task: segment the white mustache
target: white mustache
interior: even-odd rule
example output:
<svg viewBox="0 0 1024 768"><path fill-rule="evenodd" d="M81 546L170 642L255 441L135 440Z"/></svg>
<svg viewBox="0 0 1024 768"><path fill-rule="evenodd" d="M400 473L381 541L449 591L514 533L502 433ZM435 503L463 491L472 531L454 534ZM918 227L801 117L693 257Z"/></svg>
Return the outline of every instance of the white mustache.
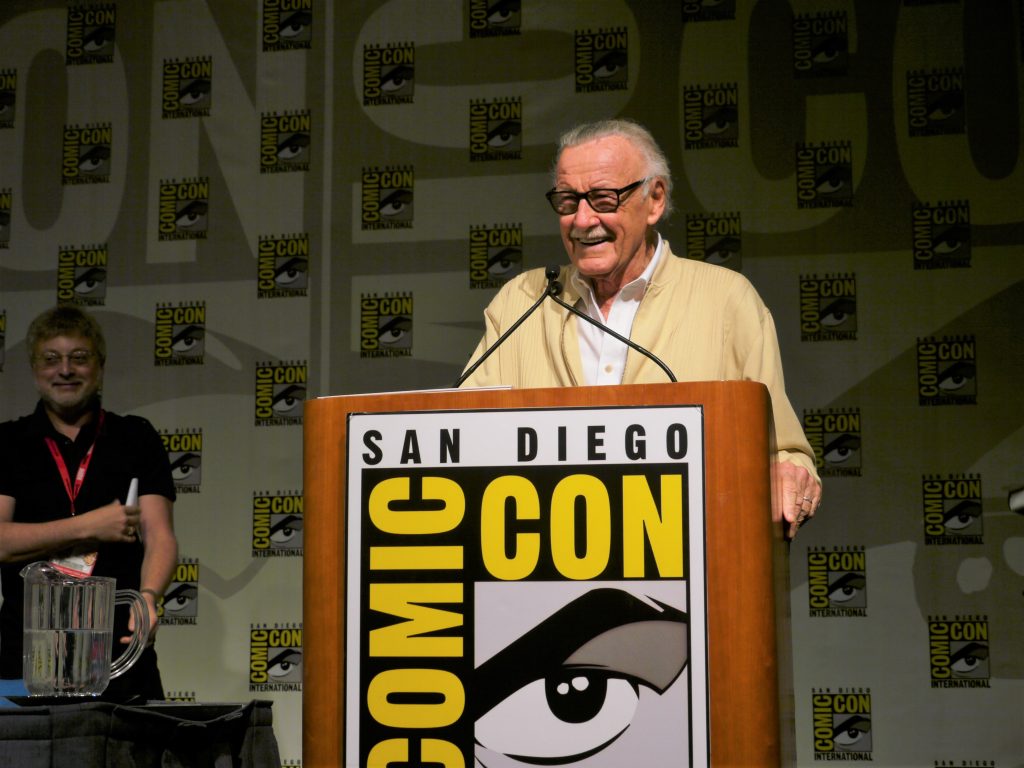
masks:
<svg viewBox="0 0 1024 768"><path fill-rule="evenodd" d="M611 234L600 225L588 229L574 228L570 231L570 238L576 240L611 239Z"/></svg>

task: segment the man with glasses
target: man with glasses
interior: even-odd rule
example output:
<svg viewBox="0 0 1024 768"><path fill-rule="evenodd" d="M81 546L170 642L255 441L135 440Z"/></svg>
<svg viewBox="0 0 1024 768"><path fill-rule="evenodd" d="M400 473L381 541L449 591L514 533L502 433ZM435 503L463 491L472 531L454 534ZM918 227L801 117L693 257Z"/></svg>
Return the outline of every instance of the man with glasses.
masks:
<svg viewBox="0 0 1024 768"><path fill-rule="evenodd" d="M112 681L104 697L115 700L164 698L153 642L157 623L157 601L172 578L177 559L177 545L172 523L172 507L175 495L168 458L160 437L147 420L134 416L119 416L100 407L106 347L101 327L93 317L75 306L59 306L42 313L29 326L26 341L31 369L40 400L32 415L0 424L0 558L5 597L0 610L0 678L22 678L22 568L30 561L47 560L70 573L114 577L118 587L140 590L149 609L150 636L145 652L130 670ZM114 629L114 657L130 634L128 617L118 614ZM126 504L133 478L138 480L138 499Z"/></svg>
<svg viewBox="0 0 1024 768"><path fill-rule="evenodd" d="M776 476L776 511L786 519L790 536L814 514L820 502L821 488L809 443L785 393L780 354L772 316L748 280L733 270L676 257L655 227L671 210L672 181L666 158L647 129L629 120L609 120L580 125L561 136L553 174L553 188L545 195L559 219L561 238L571 263L559 272L564 301L659 357L681 381L754 380L765 383L771 395L779 457L773 466ZM546 301L465 380L468 386L539 387L666 382L666 374L657 364L594 325L580 320L554 302ZM544 268L525 272L505 285L485 310L485 333L470 361L476 361L544 294L547 284Z"/></svg>

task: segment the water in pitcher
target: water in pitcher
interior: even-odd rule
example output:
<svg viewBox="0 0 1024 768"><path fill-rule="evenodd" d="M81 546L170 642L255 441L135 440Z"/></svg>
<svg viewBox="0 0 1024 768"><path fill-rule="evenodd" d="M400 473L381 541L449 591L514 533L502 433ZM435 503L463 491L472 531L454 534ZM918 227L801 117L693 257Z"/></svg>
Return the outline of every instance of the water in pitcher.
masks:
<svg viewBox="0 0 1024 768"><path fill-rule="evenodd" d="M26 684L31 695L67 696L88 696L101 694L109 683L112 632L92 629L34 629L24 631L26 661L32 665L33 675L26 675Z"/></svg>

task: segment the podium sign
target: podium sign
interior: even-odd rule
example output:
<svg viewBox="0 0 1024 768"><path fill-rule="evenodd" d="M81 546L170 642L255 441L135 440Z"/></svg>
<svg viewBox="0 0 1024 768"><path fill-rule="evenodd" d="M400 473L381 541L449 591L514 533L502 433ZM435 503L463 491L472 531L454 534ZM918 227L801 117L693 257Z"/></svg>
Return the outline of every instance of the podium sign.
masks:
<svg viewBox="0 0 1024 768"><path fill-rule="evenodd" d="M352 413L348 420L344 764L348 766L441 765L620 765L670 766L690 754L689 765L707 765L708 722L702 410L699 406L635 407Z"/></svg>
<svg viewBox="0 0 1024 768"><path fill-rule="evenodd" d="M780 696L780 676L788 681L787 656L777 657L778 635L785 636L786 574L781 526L770 514L769 395L762 384L733 381L513 390L487 389L321 397L304 403L304 493L305 497L303 763L313 768L557 765L777 766L792 753L792 700L788 688Z"/></svg>

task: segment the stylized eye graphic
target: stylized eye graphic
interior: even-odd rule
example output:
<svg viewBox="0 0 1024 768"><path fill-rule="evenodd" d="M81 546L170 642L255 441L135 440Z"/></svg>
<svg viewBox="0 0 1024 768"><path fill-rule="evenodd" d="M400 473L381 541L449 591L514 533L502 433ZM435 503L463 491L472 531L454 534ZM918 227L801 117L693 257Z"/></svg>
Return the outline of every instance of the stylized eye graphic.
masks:
<svg viewBox="0 0 1024 768"><path fill-rule="evenodd" d="M10 90L0 90L0 119L8 119L10 115L13 111L15 106L15 93Z"/></svg>
<svg viewBox="0 0 1024 768"><path fill-rule="evenodd" d="M728 106L724 106L715 110L704 118L702 128L703 133L708 136L715 136L723 134L735 128L738 120L738 113L735 107Z"/></svg>
<svg viewBox="0 0 1024 768"><path fill-rule="evenodd" d="M577 762L606 748L630 728L636 716L642 690L662 695L682 673L688 658L686 613L653 600L657 608L619 589L597 588L574 600L478 667L475 737L479 749L490 755L497 753L532 765L563 765ZM477 762L488 764L485 757Z"/></svg>
<svg viewBox="0 0 1024 768"><path fill-rule="evenodd" d="M207 98L211 90L211 83L209 79L205 78L197 78L187 82L179 90L179 105L191 107L199 104Z"/></svg>
<svg viewBox="0 0 1024 768"><path fill-rule="evenodd" d="M301 679L302 652L294 649L286 649L274 656L269 660L267 672L272 677L279 681L285 681Z"/></svg>
<svg viewBox="0 0 1024 768"><path fill-rule="evenodd" d="M293 515L283 515L281 518L272 524L269 538L275 545L293 547L301 545L303 525L303 520L301 516Z"/></svg>
<svg viewBox="0 0 1024 768"><path fill-rule="evenodd" d="M76 277L74 283L74 293L81 295L88 295L103 287L106 282L107 270L97 267L92 267Z"/></svg>
<svg viewBox="0 0 1024 768"><path fill-rule="evenodd" d="M522 259L522 249L514 247L509 247L503 249L493 256L488 259L487 271L494 277L502 277L508 274L514 270L518 270L521 265Z"/></svg>
<svg viewBox="0 0 1024 768"><path fill-rule="evenodd" d="M976 375L976 366L972 363L960 361L945 369L939 374L938 381L938 387L942 390L949 392L953 392L961 389L973 382Z"/></svg>
<svg viewBox="0 0 1024 768"><path fill-rule="evenodd" d="M812 51L812 61L817 64L826 64L832 62L847 50L846 40L841 36L835 36L824 39L815 46Z"/></svg>
<svg viewBox="0 0 1024 768"><path fill-rule="evenodd" d="M203 326L195 325L187 325L183 329L176 333L172 339L171 347L174 352L181 354L186 354L198 351L205 336L205 330Z"/></svg>
<svg viewBox="0 0 1024 768"><path fill-rule="evenodd" d="M299 385L293 384L274 395L271 406L274 412L278 414L286 414L291 412L300 407L304 400L306 392L306 387Z"/></svg>
<svg viewBox="0 0 1024 768"><path fill-rule="evenodd" d="M208 204L204 201L193 201L179 211L175 220L176 226L183 229L201 229L205 228L207 221Z"/></svg>
<svg viewBox="0 0 1024 768"><path fill-rule="evenodd" d="M844 297L831 302L820 310L819 320L823 326L830 327L840 326L856 314L856 302L854 298Z"/></svg>
<svg viewBox="0 0 1024 768"><path fill-rule="evenodd" d="M834 194L844 189L850 182L850 175L845 166L834 166L817 177L815 183L815 188L819 194Z"/></svg>
<svg viewBox="0 0 1024 768"><path fill-rule="evenodd" d="M826 444L824 452L824 458L826 462L833 464L837 464L846 462L854 458L859 454L860 444L861 442L859 437L849 434L843 434Z"/></svg>
<svg viewBox="0 0 1024 768"><path fill-rule="evenodd" d="M78 164L79 170L84 173L96 173L104 169L111 155L110 147L106 145L96 145L79 157Z"/></svg>
<svg viewBox="0 0 1024 768"><path fill-rule="evenodd" d="M932 101L928 105L928 119L934 122L940 122L945 121L959 114L963 109L963 95L960 91L944 93Z"/></svg>
<svg viewBox="0 0 1024 768"><path fill-rule="evenodd" d="M397 189L382 199L380 207L380 212L382 216L394 217L404 212L413 199L413 194L411 190L403 189Z"/></svg>
<svg viewBox="0 0 1024 768"><path fill-rule="evenodd" d="M198 473L201 467L201 455L191 452L184 452L175 460L171 462L171 471L173 481L177 483L184 481L190 478L194 473Z"/></svg>
<svg viewBox="0 0 1024 768"><path fill-rule="evenodd" d="M862 573L854 572L850 572L844 574L828 586L828 597L830 602L839 604L849 602L861 594L866 584L866 578Z"/></svg>
<svg viewBox="0 0 1024 768"><path fill-rule="evenodd" d="M495 128L488 131L487 145L496 148L500 148L508 145L521 133L521 126L520 121L506 120Z"/></svg>
<svg viewBox="0 0 1024 768"><path fill-rule="evenodd" d="M968 676L978 671L979 667L989 658L989 649L987 645L975 642L971 642L952 654L950 668L957 676Z"/></svg>
<svg viewBox="0 0 1024 768"><path fill-rule="evenodd" d="M310 138L309 134L300 132L292 135L280 143L277 148L277 157L283 161L287 162L289 161L293 162L300 159L305 155L310 143Z"/></svg>
<svg viewBox="0 0 1024 768"><path fill-rule="evenodd" d="M595 78L606 79L616 75L628 64L628 60L626 52L622 50L613 50L598 58L594 66L593 74Z"/></svg>
<svg viewBox="0 0 1024 768"><path fill-rule="evenodd" d="M414 75L414 68L407 65L400 65L393 68L383 75L380 89L386 93L393 93L401 90L410 84Z"/></svg>
<svg viewBox="0 0 1024 768"><path fill-rule="evenodd" d="M115 31L113 27L106 25L102 25L93 29L84 36L83 41L83 50L88 53L95 55L101 53L107 48L111 46L115 38Z"/></svg>
<svg viewBox="0 0 1024 768"><path fill-rule="evenodd" d="M492 25L500 25L508 22L513 18L514 14L518 14L521 9L521 0L501 0L488 6L487 22Z"/></svg>
<svg viewBox="0 0 1024 768"><path fill-rule="evenodd" d="M709 245L706 250L705 255L705 261L714 264L723 264L738 256L740 252L741 242L739 238L732 236L725 236Z"/></svg>
<svg viewBox="0 0 1024 768"><path fill-rule="evenodd" d="M855 715L842 722L833 729L833 738L836 748L842 751L850 751L855 749L859 743L870 734L871 720L861 715Z"/></svg>
<svg viewBox="0 0 1024 768"><path fill-rule="evenodd" d="M298 281L307 273L308 267L308 263L307 259L299 257L292 257L276 267L274 278L276 284L283 286L288 286Z"/></svg>
<svg viewBox="0 0 1024 768"><path fill-rule="evenodd" d="M412 322L411 318L403 316L395 316L378 328L378 338L381 344L394 345L403 340L412 329Z"/></svg>
<svg viewBox="0 0 1024 768"><path fill-rule="evenodd" d="M163 608L165 612L180 613L188 609L198 597L198 591L196 585L185 583L179 585L167 593L164 597L163 604Z"/></svg>
<svg viewBox="0 0 1024 768"><path fill-rule="evenodd" d="M283 38L290 40L296 39L309 29L312 19L312 13L305 11L297 11L286 18L281 24L279 28L279 35Z"/></svg>
<svg viewBox="0 0 1024 768"><path fill-rule="evenodd" d="M968 243L970 234L969 227L962 225L953 225L947 228L935 231L932 236L933 244L933 249L935 253L945 255L953 253L961 249L964 245Z"/></svg>
<svg viewBox="0 0 1024 768"><path fill-rule="evenodd" d="M982 505L977 501L969 499L965 499L944 512L943 523L945 528L955 531L959 531L967 528L979 519L982 513Z"/></svg>

